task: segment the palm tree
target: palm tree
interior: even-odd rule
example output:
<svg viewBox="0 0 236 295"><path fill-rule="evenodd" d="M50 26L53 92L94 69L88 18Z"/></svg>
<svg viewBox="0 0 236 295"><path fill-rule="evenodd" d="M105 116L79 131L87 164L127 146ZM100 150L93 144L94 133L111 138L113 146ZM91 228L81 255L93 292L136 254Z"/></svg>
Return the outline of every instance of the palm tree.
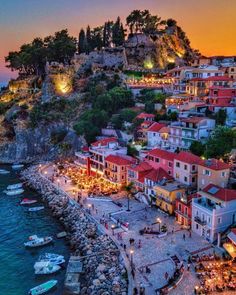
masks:
<svg viewBox="0 0 236 295"><path fill-rule="evenodd" d="M133 195L134 191L134 184L135 183L131 182L126 185L124 185L123 190L126 192L127 196L127 202L128 200L127 207L127 211L130 211L130 197Z"/></svg>

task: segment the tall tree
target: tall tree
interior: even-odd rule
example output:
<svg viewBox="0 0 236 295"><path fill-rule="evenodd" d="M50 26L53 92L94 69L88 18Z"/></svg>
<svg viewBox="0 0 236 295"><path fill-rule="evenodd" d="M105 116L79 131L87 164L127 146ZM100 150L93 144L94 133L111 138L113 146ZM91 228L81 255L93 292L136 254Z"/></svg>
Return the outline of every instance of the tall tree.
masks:
<svg viewBox="0 0 236 295"><path fill-rule="evenodd" d="M91 42L92 44L91 35L91 31L90 26L87 26L86 33L86 51L87 55L91 50L92 46Z"/></svg>
<svg viewBox="0 0 236 295"><path fill-rule="evenodd" d="M112 28L112 41L116 46L120 46L123 45L125 38L125 32L123 26L123 24L121 22L120 17L118 17L115 23Z"/></svg>
<svg viewBox="0 0 236 295"><path fill-rule="evenodd" d="M79 53L84 53L86 50L86 38L84 29L81 29L79 35Z"/></svg>

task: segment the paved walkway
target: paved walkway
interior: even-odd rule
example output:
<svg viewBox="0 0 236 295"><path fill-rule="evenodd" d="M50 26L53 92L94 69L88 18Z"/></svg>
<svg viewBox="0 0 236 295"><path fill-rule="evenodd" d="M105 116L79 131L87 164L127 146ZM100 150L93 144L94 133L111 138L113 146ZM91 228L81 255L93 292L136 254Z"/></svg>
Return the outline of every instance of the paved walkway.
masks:
<svg viewBox="0 0 236 295"><path fill-rule="evenodd" d="M188 258L191 252L199 251L205 249L203 253L213 253L209 243L193 233L190 237L188 230L182 230L173 217L168 216L155 208L150 208L145 205L135 200L130 200L130 212L126 212L127 206L127 198L122 198L117 200L95 198L97 199L88 198L84 195L82 201L84 206L98 222L105 219L106 225L106 231L121 247L126 248L126 255L135 267L135 281L138 286L142 285L145 286L147 295L156 294L155 290L165 285L167 281L165 275L172 276L176 268L175 261L183 262L186 268ZM193 294L194 286L199 282L195 274L192 265L189 272L185 269L182 281L178 286L169 293L171 294ZM157 218L161 218L161 225L166 224L168 231L167 236L160 238L154 235L140 235L139 231L145 227L149 227L155 230L159 231L159 224L157 224ZM53 180L57 185L76 200L78 195L79 190L69 181L65 182L64 176ZM51 177L53 173L53 167L49 166L41 170L45 177ZM128 231L117 225L118 220L118 225L122 223L129 223ZM130 245L130 239L135 239L134 245ZM150 272L146 273L146 267L150 268Z"/></svg>

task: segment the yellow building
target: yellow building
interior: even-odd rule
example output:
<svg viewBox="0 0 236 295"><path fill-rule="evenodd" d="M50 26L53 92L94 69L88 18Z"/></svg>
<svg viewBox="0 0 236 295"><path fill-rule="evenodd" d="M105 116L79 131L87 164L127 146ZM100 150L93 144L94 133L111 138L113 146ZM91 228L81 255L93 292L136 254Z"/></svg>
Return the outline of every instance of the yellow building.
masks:
<svg viewBox="0 0 236 295"><path fill-rule="evenodd" d="M162 210L170 214L174 214L175 206L175 202L178 197L179 199L185 194L186 186L185 186L178 182L174 181L169 183L159 184L154 187L155 192L156 196L156 206Z"/></svg>

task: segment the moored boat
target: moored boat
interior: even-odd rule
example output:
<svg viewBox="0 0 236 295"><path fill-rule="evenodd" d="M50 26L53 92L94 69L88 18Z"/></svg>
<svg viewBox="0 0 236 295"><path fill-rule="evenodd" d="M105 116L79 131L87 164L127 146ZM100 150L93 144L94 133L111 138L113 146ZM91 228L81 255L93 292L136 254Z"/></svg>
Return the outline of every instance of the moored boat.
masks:
<svg viewBox="0 0 236 295"><path fill-rule="evenodd" d="M32 248L43 246L48 244L52 242L53 240L53 238L49 236L47 237L39 237L36 235L34 235L29 237L29 241L24 243L25 247L29 247Z"/></svg>
<svg viewBox="0 0 236 295"><path fill-rule="evenodd" d="M22 183L18 183L16 184L8 185L7 188L7 190L13 190L22 188L23 184Z"/></svg>
<svg viewBox="0 0 236 295"><path fill-rule="evenodd" d="M43 206L39 206L37 207L33 207L28 209L29 212L35 212L43 210L45 207Z"/></svg>
<svg viewBox="0 0 236 295"><path fill-rule="evenodd" d="M46 254L41 255L38 260L39 261L45 261L58 265L65 263L65 261L64 256L55 254L48 253L44 253Z"/></svg>
<svg viewBox="0 0 236 295"><path fill-rule="evenodd" d="M12 170L13 168L14 170L23 168L25 166L22 164L13 164L12 166Z"/></svg>
<svg viewBox="0 0 236 295"><path fill-rule="evenodd" d="M19 203L22 205L30 205L38 202L37 201L37 200L30 199L26 198L25 198Z"/></svg>
<svg viewBox="0 0 236 295"><path fill-rule="evenodd" d="M4 169L0 169L0 175L5 175L10 174L10 171Z"/></svg>
<svg viewBox="0 0 236 295"><path fill-rule="evenodd" d="M9 196L19 195L23 193L24 191L24 189L20 188L19 189L9 190L5 190L4 193Z"/></svg>
<svg viewBox="0 0 236 295"><path fill-rule="evenodd" d="M48 261L38 261L40 262L36 262L34 265L35 274L38 275L45 275L54 273L60 270L61 268L60 266L52 263Z"/></svg>
<svg viewBox="0 0 236 295"><path fill-rule="evenodd" d="M31 289L30 290L28 294L31 295L39 295L44 294L49 291L57 285L58 281L56 280L51 280L49 281L48 281L42 284Z"/></svg>

